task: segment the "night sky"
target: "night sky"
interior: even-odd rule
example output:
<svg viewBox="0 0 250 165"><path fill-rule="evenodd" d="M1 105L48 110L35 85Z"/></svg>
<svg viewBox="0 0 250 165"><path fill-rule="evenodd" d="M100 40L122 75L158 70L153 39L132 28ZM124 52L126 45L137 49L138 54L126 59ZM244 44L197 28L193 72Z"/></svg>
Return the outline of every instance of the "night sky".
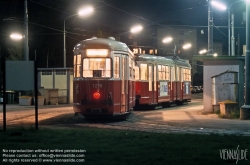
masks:
<svg viewBox="0 0 250 165"><path fill-rule="evenodd" d="M141 24L145 29L155 25L162 26L167 22L174 22L180 25L196 27L203 30L207 35L208 9L206 0L28 0L29 30L29 44L30 60L34 60L34 52L36 50L39 67L46 67L46 58L48 55L50 62L50 67L63 67L63 62L62 58L63 54L63 23L65 18L76 13L81 6L90 5L94 7L94 13L84 19L77 16L67 19L66 23L67 39L66 37L67 50L67 54L72 54L73 47L77 42L91 37L95 35L98 29L111 34L119 34L129 31L132 26L136 24ZM23 29L24 5L24 0L0 0L0 29L1 39L0 43L1 51L1 55L8 56L7 48L13 46L13 41L10 40L9 36L13 31L22 33ZM227 23L228 19L227 12L214 9L214 41L218 40L227 43ZM243 19L243 13L245 9L244 1L233 5L231 8L235 15L235 35L241 34L241 44L245 43L245 25ZM217 0L228 6L237 0ZM68 61L66 66L71 67L71 58L67 57ZM12 21L7 19L12 17ZM147 35L142 32L142 35Z"/></svg>

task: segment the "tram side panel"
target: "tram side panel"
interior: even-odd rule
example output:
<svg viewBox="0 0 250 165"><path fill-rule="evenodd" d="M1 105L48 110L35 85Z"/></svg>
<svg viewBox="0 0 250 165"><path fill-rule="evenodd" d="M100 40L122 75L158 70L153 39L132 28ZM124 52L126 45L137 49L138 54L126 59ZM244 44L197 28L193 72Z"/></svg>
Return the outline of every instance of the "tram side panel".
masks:
<svg viewBox="0 0 250 165"><path fill-rule="evenodd" d="M164 81L162 82L158 82L159 89L157 90L159 90L158 95L158 102L161 103L169 103L171 100L171 83L168 81Z"/></svg>
<svg viewBox="0 0 250 165"><path fill-rule="evenodd" d="M89 80L87 81L75 81L74 84L74 93L75 97L74 102L74 109L75 113L80 113L84 115L95 115L99 114L106 115L116 115L121 114L121 91L117 89L121 89L121 81L116 81L104 80L100 81L94 80Z"/></svg>
<svg viewBox="0 0 250 165"><path fill-rule="evenodd" d="M183 83L183 91L182 89L183 96L183 100L186 102L191 102L191 92L190 88L191 86L191 82L185 81Z"/></svg>
<svg viewBox="0 0 250 165"><path fill-rule="evenodd" d="M149 90L148 91L149 87L148 88L149 83L146 81L137 81L136 84L136 92L137 104L144 105L146 105L150 103Z"/></svg>
<svg viewBox="0 0 250 165"><path fill-rule="evenodd" d="M128 101L129 99L128 103L129 101L128 105L129 107L128 108L129 110L133 110L133 109L135 105L135 81L131 81L130 79L129 84L129 91L128 98L129 96Z"/></svg>

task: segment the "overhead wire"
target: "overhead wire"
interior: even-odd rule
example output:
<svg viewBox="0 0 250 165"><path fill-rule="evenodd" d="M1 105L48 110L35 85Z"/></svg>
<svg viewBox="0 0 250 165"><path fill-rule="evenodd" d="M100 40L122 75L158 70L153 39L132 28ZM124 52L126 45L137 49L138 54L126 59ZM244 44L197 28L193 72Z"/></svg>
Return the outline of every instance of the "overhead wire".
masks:
<svg viewBox="0 0 250 165"><path fill-rule="evenodd" d="M140 16L138 16L134 14L121 9L114 6L105 2L106 1L101 0L97 0L97 1L105 4L105 5L120 11L137 18L141 19L145 21L150 22L150 24L145 27L156 25L167 28L172 29L172 30L175 29L165 25L163 25L159 23L152 21ZM33 0L29 0L32 2L37 4L51 9L62 13L69 14L71 13L69 13L64 11L48 6L41 3L39 3ZM195 7L191 7L184 9L179 10L177 11L165 13L168 14L185 11L188 10L196 9L202 7L206 6L208 5L205 5L201 6ZM60 32L64 32L64 31L57 29L35 23L32 24L34 24L43 27L53 30L60 31ZM191 27L198 27L205 28L209 26L204 26L186 25L177 25L175 26ZM219 30L219 28L226 27L224 28L228 28L225 26L214 26L219 32L225 36L227 36L226 34ZM111 26L93 21L87 20L87 21L102 25L109 27L111 27ZM79 33L71 32L67 31L67 33L78 35L84 35ZM117 35L121 35L125 32L117 34ZM240 27L234 27L237 28L242 28ZM219 15L216 11L215 13ZM172 25L170 26L174 26L175 25ZM127 30L126 34L128 32ZM224 16L223 18L225 18Z"/></svg>

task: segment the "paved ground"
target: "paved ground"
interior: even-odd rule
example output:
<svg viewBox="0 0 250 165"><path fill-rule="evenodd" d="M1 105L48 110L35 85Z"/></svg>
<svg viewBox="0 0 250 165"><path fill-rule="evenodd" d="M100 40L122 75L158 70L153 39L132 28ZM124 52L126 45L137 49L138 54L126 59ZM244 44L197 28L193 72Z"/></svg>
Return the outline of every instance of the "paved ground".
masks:
<svg viewBox="0 0 250 165"><path fill-rule="evenodd" d="M202 114L203 105L202 98L202 94L194 94L192 102L186 105L179 106L156 110L144 111L134 111L126 121L89 122L90 121L83 120L78 116L73 115L72 105L67 104L57 105L49 105L39 106L39 119L40 125L51 125L71 127L95 127L102 128L121 129L152 132L169 133L169 132L180 133L188 133L209 134L213 133L224 134L230 134L239 135L250 136L250 120L228 119L223 119L219 118L216 114ZM6 110L7 108L7 121L14 120L22 124L30 118L31 124L34 120L34 106L7 105ZM26 119L20 122L19 118ZM0 109L1 113L3 108L1 105ZM0 117L0 121L2 121L2 114ZM12 118L8 117L13 114ZM18 114L22 111L22 115Z"/></svg>

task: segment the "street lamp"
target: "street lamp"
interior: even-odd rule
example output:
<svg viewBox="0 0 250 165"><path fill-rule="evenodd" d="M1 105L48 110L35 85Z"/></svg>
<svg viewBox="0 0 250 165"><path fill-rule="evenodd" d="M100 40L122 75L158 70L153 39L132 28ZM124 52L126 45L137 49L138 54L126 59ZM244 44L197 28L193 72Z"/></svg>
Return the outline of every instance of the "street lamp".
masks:
<svg viewBox="0 0 250 165"><path fill-rule="evenodd" d="M164 43L168 43L172 41L174 39L171 37L167 37L163 39L162 42Z"/></svg>
<svg viewBox="0 0 250 165"><path fill-rule="evenodd" d="M163 39L162 42L165 43L169 43L174 39L171 37L167 37ZM182 45L183 50L184 49L188 49L192 47L193 46L189 43ZM176 43L174 43L174 56L176 56Z"/></svg>
<svg viewBox="0 0 250 165"><path fill-rule="evenodd" d="M228 8L224 5L223 4L216 1L212 1L211 3L213 6L218 8L222 10L226 10L226 8L228 11L228 53L229 57L230 55L234 56L235 54L235 45L234 28L234 14L231 15L231 6L235 4L236 3L244 1L247 2L250 0L239 0L237 1L236 1L231 4L230 4ZM231 36L230 28L232 28L232 34Z"/></svg>
<svg viewBox="0 0 250 165"><path fill-rule="evenodd" d="M140 25L139 25L132 27L130 31L132 33L136 33L142 30L144 28Z"/></svg>
<svg viewBox="0 0 250 165"><path fill-rule="evenodd" d="M189 43L186 44L182 46L184 47L181 48L186 49L192 48L190 47L193 46Z"/></svg>
<svg viewBox="0 0 250 165"><path fill-rule="evenodd" d="M207 50L205 49L202 50L201 51L200 49L199 54L203 54L207 53Z"/></svg>
<svg viewBox="0 0 250 165"><path fill-rule="evenodd" d="M119 36L119 40L122 34L123 35L124 35L130 32L131 33L138 33L139 32L144 28L140 25L135 25L137 26L133 26L130 30L131 31L126 31L119 34L118 33Z"/></svg>
<svg viewBox="0 0 250 165"><path fill-rule="evenodd" d="M247 0L239 0L231 4L228 8L228 51L229 53L227 54L234 56L235 54L235 44L234 29L234 14L231 14L231 6L236 3L243 1L246 1L247 3ZM232 29L232 36L230 33L230 26ZM230 52L230 48L231 46L231 50ZM231 16L231 20L230 18Z"/></svg>
<svg viewBox="0 0 250 165"><path fill-rule="evenodd" d="M10 35L10 39L11 38L15 40L20 40L24 37L22 35L17 33L14 33Z"/></svg>
<svg viewBox="0 0 250 165"><path fill-rule="evenodd" d="M69 16L64 19L64 68L66 68L66 36L65 25L65 21L69 18L77 15L82 16L86 16L93 12L93 8L89 6L87 7L85 7L80 10L79 11L77 14L74 14Z"/></svg>
<svg viewBox="0 0 250 165"><path fill-rule="evenodd" d="M167 37L163 39L162 42L164 43L168 43L172 41L174 39L171 37ZM176 56L176 44L174 42L174 56Z"/></svg>

